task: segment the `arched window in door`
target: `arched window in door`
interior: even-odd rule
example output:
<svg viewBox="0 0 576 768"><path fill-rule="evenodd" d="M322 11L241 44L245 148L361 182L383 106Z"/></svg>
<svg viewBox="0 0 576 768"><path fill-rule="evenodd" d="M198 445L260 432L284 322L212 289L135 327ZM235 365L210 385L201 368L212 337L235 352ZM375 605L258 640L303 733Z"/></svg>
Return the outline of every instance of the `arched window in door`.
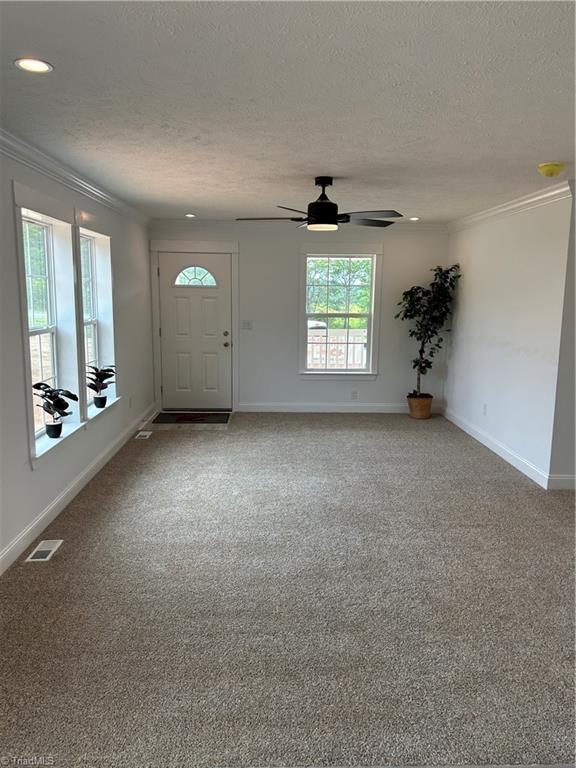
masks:
<svg viewBox="0 0 576 768"><path fill-rule="evenodd" d="M217 287L217 282L213 275L208 270L203 267L194 265L187 267L180 272L177 276L174 284L179 286L200 287Z"/></svg>

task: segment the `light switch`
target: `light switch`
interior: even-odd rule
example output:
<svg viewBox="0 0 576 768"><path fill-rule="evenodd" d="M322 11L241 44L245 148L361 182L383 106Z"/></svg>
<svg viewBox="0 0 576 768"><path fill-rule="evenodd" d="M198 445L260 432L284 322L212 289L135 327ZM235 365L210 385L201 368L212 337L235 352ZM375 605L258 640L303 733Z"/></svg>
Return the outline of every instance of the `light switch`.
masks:
<svg viewBox="0 0 576 768"><path fill-rule="evenodd" d="M252 321L246 320L247 321L242 321L242 322L241 326L242 330L252 330Z"/></svg>

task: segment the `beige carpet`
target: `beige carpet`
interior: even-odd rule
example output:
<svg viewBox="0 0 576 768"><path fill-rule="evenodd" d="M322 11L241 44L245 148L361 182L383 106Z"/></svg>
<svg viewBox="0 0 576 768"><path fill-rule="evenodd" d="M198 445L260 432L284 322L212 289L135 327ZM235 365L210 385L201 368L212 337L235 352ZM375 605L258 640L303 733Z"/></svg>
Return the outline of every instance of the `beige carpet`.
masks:
<svg viewBox="0 0 576 768"><path fill-rule="evenodd" d="M0 756L53 756L55 766L171 767L569 763L573 757L572 629L573 581L573 494L544 491L441 417L419 423L397 415L251 415L235 415L227 431L156 431L149 441L130 441L42 536L66 540L49 564L15 564L0 580L3 625L0 712Z"/></svg>

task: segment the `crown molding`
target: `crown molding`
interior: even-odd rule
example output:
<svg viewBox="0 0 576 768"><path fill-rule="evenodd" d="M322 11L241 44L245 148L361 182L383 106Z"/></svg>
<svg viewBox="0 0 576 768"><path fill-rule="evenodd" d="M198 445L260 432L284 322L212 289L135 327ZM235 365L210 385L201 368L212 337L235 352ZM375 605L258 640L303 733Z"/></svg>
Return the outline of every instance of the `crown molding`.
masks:
<svg viewBox="0 0 576 768"><path fill-rule="evenodd" d="M148 224L148 217L122 200L114 196L89 180L81 176L70 167L58 161L32 145L10 133L4 129L0 128L0 153L19 162L68 188L85 196L96 202L128 217L142 224Z"/></svg>
<svg viewBox="0 0 576 768"><path fill-rule="evenodd" d="M536 208L568 198L572 196L569 182L563 182L538 191L529 195L523 196L503 204L450 222L448 226L449 231L458 231L473 226L486 220L511 215Z"/></svg>

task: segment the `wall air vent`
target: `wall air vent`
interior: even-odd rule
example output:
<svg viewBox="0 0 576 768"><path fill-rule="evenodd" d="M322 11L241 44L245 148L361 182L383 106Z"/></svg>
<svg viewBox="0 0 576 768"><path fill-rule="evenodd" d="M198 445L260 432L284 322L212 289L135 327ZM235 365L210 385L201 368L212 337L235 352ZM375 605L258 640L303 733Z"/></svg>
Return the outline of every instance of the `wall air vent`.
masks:
<svg viewBox="0 0 576 768"><path fill-rule="evenodd" d="M44 562L50 560L53 555L64 541L62 540L44 540L39 543L26 559L25 562Z"/></svg>

